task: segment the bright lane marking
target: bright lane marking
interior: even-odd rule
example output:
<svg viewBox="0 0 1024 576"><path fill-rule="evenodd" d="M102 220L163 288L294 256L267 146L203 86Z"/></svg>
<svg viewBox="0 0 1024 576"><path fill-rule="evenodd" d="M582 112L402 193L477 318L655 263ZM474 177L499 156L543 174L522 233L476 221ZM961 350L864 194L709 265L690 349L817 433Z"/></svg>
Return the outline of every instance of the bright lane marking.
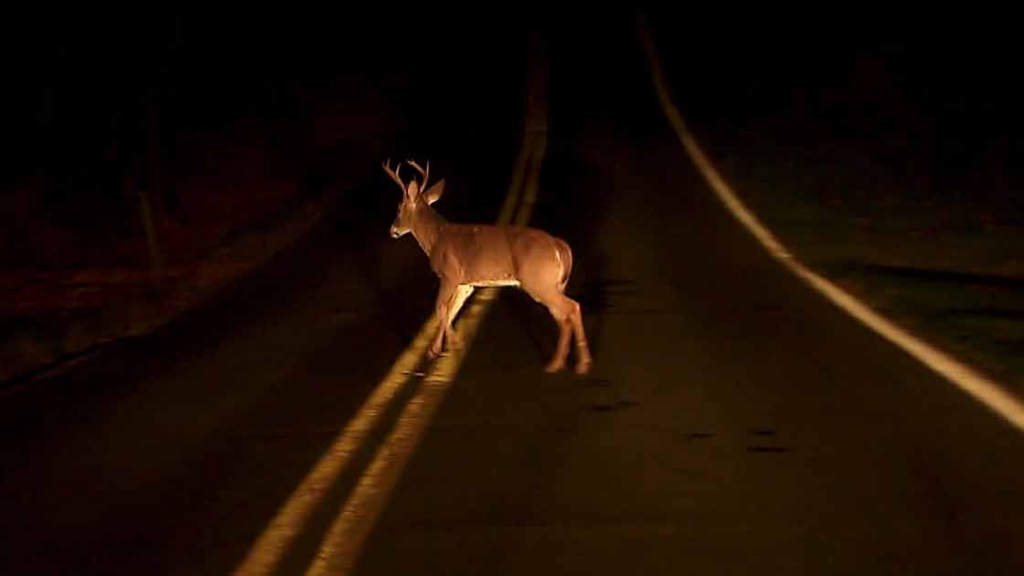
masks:
<svg viewBox="0 0 1024 576"><path fill-rule="evenodd" d="M497 218L496 223L501 224L507 223L511 219L513 210L517 207L521 199L523 183L526 176L527 168L530 158L529 154L532 148L531 143L531 137L526 135L518 155L515 163L508 193Z"/></svg>
<svg viewBox="0 0 1024 576"><path fill-rule="evenodd" d="M431 339L431 335L438 325L438 319L435 313L425 324L408 348L401 354L388 373L367 399L354 418L350 421L302 482L293 492L272 521L268 524L243 561L233 572L238 576L245 576L272 573L297 536L316 505L330 489L342 471L367 438L387 406L402 388L411 372L416 368Z"/></svg>
<svg viewBox="0 0 1024 576"><path fill-rule="evenodd" d="M546 152L547 139L545 129L534 129L535 143L528 177L522 199L514 223L515 225L524 226L529 222L537 197L539 185L539 174Z"/></svg>
<svg viewBox="0 0 1024 576"><path fill-rule="evenodd" d="M403 352L354 417L337 437L312 470L290 496L250 549L246 557L232 573L236 576L243 576L271 574L302 529L309 516L348 464L355 452L363 445L387 406L408 380L419 364L440 322L434 311L412 342ZM522 194L521 187L532 147L527 137L513 168L513 178L498 219L499 224L508 221ZM485 296L488 302L493 296Z"/></svg>
<svg viewBox="0 0 1024 576"><path fill-rule="evenodd" d="M1024 404L1001 385L988 378L956 359L926 343L881 315L833 283L804 266L772 235L744 205L714 168L687 128L665 82L658 56L644 16L638 15L639 33L647 55L653 83L663 109L683 145L716 194L734 216L747 228L769 253L810 286L843 310L901 348L923 364L982 403L1020 431L1024 432Z"/></svg>
<svg viewBox="0 0 1024 576"><path fill-rule="evenodd" d="M358 555L370 534L403 470L422 437L423 433L453 382L480 324L497 296L500 288L483 288L476 291L460 325L462 346L443 354L435 364L412 400L407 404L394 428L376 454L372 463L360 479L355 489L330 528L306 574L310 576L343 575L351 572ZM533 127L525 139L524 148L533 151L522 202L515 220L516 225L526 225L531 217L539 186L539 173L546 149L546 120L542 119L540 128ZM507 225L509 214L504 211L497 223Z"/></svg>
<svg viewBox="0 0 1024 576"><path fill-rule="evenodd" d="M499 288L483 288L472 300L461 323L463 346L451 348L441 355L411 401L406 405L395 426L375 455L371 464L360 478L352 494L331 526L306 574L310 576L337 575L350 573L360 550L369 536L404 468L449 389L480 323Z"/></svg>

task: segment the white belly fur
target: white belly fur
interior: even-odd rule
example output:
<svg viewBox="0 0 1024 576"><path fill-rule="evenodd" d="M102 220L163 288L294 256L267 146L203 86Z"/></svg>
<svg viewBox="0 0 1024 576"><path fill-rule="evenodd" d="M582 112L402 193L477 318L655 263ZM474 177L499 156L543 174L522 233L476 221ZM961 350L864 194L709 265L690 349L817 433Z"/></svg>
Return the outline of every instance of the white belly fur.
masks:
<svg viewBox="0 0 1024 576"><path fill-rule="evenodd" d="M486 281L471 282L470 285L477 287L519 287L521 283L517 280L484 280Z"/></svg>

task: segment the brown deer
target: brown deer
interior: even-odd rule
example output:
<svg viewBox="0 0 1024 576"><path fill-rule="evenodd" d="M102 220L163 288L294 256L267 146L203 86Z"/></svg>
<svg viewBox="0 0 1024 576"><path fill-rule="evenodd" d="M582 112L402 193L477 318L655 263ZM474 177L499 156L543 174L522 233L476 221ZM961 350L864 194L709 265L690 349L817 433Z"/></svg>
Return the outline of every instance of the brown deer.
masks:
<svg viewBox="0 0 1024 576"><path fill-rule="evenodd" d="M413 176L407 186L399 177L401 163L393 170L387 160L382 168L402 188L402 199L390 231L393 239L411 233L429 259L431 267L441 281L436 300L436 311L441 324L428 351L428 358L433 359L441 354L445 339L450 345L457 344L450 325L475 287L511 286L521 289L549 310L560 330L557 349L544 371L555 372L564 368L568 353L571 333L575 335L577 350L575 372L583 375L590 370L592 359L585 336L579 303L564 294L573 264L571 247L563 240L537 229L523 226L450 223L431 206L442 196L445 180L441 179L428 189L429 161L424 169L410 159L409 164L422 175L422 183Z"/></svg>

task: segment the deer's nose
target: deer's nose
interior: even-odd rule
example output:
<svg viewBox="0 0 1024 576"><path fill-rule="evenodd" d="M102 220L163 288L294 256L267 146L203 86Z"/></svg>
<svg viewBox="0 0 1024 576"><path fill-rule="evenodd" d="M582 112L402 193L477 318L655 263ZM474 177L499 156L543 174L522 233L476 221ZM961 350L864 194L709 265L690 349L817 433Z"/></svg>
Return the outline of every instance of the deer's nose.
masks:
<svg viewBox="0 0 1024 576"><path fill-rule="evenodd" d="M398 238L399 236L398 232L395 226L390 227L390 234L392 238Z"/></svg>

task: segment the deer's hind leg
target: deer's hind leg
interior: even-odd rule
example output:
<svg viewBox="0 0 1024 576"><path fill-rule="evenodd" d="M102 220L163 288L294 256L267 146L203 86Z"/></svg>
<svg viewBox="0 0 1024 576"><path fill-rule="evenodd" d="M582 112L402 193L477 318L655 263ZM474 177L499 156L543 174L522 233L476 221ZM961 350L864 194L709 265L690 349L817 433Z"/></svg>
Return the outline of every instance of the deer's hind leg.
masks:
<svg viewBox="0 0 1024 576"><path fill-rule="evenodd" d="M572 265L572 255L566 243L556 240L552 253L547 251L551 244L541 243L528 247L524 254L518 254L521 261L518 266L520 273L521 289L528 293L534 300L547 308L555 321L559 329L559 337L555 352L545 368L545 372L556 372L562 370L565 366L571 340L574 334L577 342L577 362L575 370L579 375L589 372L592 362L583 327L581 310L578 302L565 295L564 291ZM521 263L533 263L533 266L526 266ZM549 253L555 257L550 259Z"/></svg>
<svg viewBox="0 0 1024 576"><path fill-rule="evenodd" d="M559 337L555 352L545 368L546 372L557 372L564 368L569 351L570 340L575 336L576 344L576 359L575 372L582 375L589 372L592 364L592 359L583 326L581 310L578 302L561 293L556 293L543 299L536 299L547 307L559 328Z"/></svg>
<svg viewBox="0 0 1024 576"><path fill-rule="evenodd" d="M575 334L576 343L577 359L575 370L577 374L584 374L588 373L592 365L592 358L583 326L581 309L577 301L567 297L563 296L569 303L570 308L569 321Z"/></svg>
<svg viewBox="0 0 1024 576"><path fill-rule="evenodd" d="M564 368L568 352L568 347L571 336L571 323L568 317L563 315L561 310L557 311L549 309L559 328L559 337L556 349L551 359L544 370L549 373L558 372Z"/></svg>
<svg viewBox="0 0 1024 576"><path fill-rule="evenodd" d="M571 319L572 309L572 301L563 295L555 292L548 295L540 296L531 293L535 300L547 307L559 330L558 341L553 355L544 370L549 373L558 372L564 368L568 354L573 327Z"/></svg>

